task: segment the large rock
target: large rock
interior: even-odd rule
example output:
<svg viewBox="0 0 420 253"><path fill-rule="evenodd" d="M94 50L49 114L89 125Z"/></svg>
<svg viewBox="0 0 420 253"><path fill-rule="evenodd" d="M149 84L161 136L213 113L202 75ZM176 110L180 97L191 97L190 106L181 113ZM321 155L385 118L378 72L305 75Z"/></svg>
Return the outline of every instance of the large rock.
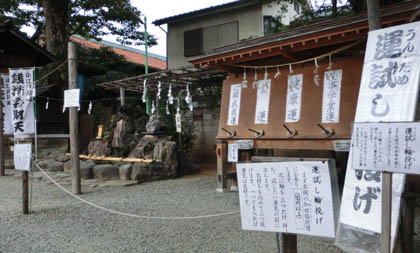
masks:
<svg viewBox="0 0 420 253"><path fill-rule="evenodd" d="M37 164L40 168L46 171L63 171L63 164L62 162L58 162L53 160L40 160L42 161L38 161Z"/></svg>
<svg viewBox="0 0 420 253"><path fill-rule="evenodd" d="M99 140L95 140L97 141L92 141L88 146L88 150L89 154L95 155L98 156L108 156L111 152L111 151L108 145L108 142L103 142Z"/></svg>
<svg viewBox="0 0 420 253"><path fill-rule="evenodd" d="M155 144L160 140L157 137L153 136L149 136L145 135L147 136L142 137L136 147L129 155L129 157L137 158L152 159L154 155Z"/></svg>
<svg viewBox="0 0 420 253"><path fill-rule="evenodd" d="M63 171L66 172L71 172L72 167L72 163L70 159L69 161L64 162L63 165Z"/></svg>
<svg viewBox="0 0 420 253"><path fill-rule="evenodd" d="M173 178L177 177L177 171L161 162L158 162L154 163L137 163L133 164L132 169L131 176L131 180L134 180L138 182L154 181L166 179Z"/></svg>
<svg viewBox="0 0 420 253"><path fill-rule="evenodd" d="M82 159L80 162L80 166L81 178L86 179L92 179L93 177L93 169L96 164L91 160L83 161Z"/></svg>
<svg viewBox="0 0 420 253"><path fill-rule="evenodd" d="M94 175L96 179L105 181L108 180L119 180L119 171L118 167L115 166L110 164L106 164L104 165L97 165L93 167L93 169Z"/></svg>
<svg viewBox="0 0 420 253"><path fill-rule="evenodd" d="M124 120L119 120L116 125L114 129L112 144L112 147L117 148L124 149L128 147L133 140L134 130L131 122L128 122Z"/></svg>
<svg viewBox="0 0 420 253"><path fill-rule="evenodd" d="M158 114L152 114L154 115L150 116L149 120L146 125L146 131L149 132L155 132L160 130L162 126L162 125L158 116L156 115Z"/></svg>
<svg viewBox="0 0 420 253"><path fill-rule="evenodd" d="M119 170L120 180L131 180L132 164L130 163L119 166Z"/></svg>
<svg viewBox="0 0 420 253"><path fill-rule="evenodd" d="M70 160L70 156L66 155L61 155L57 157L56 156L54 160L58 162L66 162Z"/></svg>
<svg viewBox="0 0 420 253"><path fill-rule="evenodd" d="M154 147L153 160L164 163L167 166L174 170L177 170L178 163L176 143L172 141L169 141L165 139L161 139Z"/></svg>

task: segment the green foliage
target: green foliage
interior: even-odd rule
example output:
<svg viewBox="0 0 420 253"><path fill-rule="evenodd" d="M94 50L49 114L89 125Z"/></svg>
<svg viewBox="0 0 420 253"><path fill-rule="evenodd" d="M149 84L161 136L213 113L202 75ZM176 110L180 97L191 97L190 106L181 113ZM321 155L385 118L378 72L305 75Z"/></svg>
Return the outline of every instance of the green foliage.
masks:
<svg viewBox="0 0 420 253"><path fill-rule="evenodd" d="M70 23L61 25L66 26L69 36L76 34L88 38L100 39L100 37L112 34L117 36L117 41L126 45L139 45L143 44L144 38L144 32L139 17L141 13L137 8L131 5L130 0L64 0L70 7L69 17ZM0 16L5 16L11 18L18 27L25 25L33 27L36 31L34 35L39 36L45 29L45 25L44 6L42 5L44 1L55 1L53 0L46 0L42 1L38 0L4 0L0 2ZM150 34L148 44L151 46L156 44L156 38Z"/></svg>

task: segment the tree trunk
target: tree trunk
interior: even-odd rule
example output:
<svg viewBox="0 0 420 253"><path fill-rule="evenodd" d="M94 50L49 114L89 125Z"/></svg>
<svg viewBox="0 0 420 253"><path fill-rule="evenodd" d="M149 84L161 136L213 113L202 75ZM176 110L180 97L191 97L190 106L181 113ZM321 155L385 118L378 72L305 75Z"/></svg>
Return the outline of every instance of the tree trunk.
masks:
<svg viewBox="0 0 420 253"><path fill-rule="evenodd" d="M46 25L45 27L46 41L46 49L60 59L65 59L66 57L68 37L69 37L70 17L70 12L71 0L42 0L42 6L43 6Z"/></svg>
<svg viewBox="0 0 420 253"><path fill-rule="evenodd" d="M379 7L379 0L368 0L367 3L368 15L369 31L371 31L382 28L381 27L381 19Z"/></svg>
<svg viewBox="0 0 420 253"><path fill-rule="evenodd" d="M334 18L337 17L337 0L332 0L332 15Z"/></svg>

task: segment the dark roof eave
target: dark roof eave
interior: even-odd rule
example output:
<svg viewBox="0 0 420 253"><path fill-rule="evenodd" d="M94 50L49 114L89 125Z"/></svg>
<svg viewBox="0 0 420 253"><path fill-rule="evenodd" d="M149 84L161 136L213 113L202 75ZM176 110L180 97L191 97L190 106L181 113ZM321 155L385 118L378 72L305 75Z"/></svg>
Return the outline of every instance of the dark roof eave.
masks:
<svg viewBox="0 0 420 253"><path fill-rule="evenodd" d="M152 24L159 25L171 23L178 22L191 19L209 15L213 15L215 14L232 10L259 4L261 0L240 0L233 2L202 9L173 16L153 21Z"/></svg>
<svg viewBox="0 0 420 253"><path fill-rule="evenodd" d="M210 52L206 54L195 57L188 60L190 62L194 62L203 60L209 58L215 57L221 55L249 49L265 45L270 43L274 43L288 40L308 35L315 34L323 32L330 30L335 30L338 28L354 25L360 23L367 22L367 18L366 13L355 15L336 19L324 21L306 26L271 35L270 35L228 45L223 47L217 48ZM420 8L420 4L416 3L415 1L411 1L411 6L410 4L405 8L394 8L387 12L383 13L382 17L386 17L403 13L411 11L415 11L416 9ZM307 32L298 33L287 36L288 33L292 32L296 32L303 29L310 30ZM350 22L343 22L343 20L348 19L354 17L352 18L359 18L354 20ZM315 29L316 26L320 26L320 29ZM309 29L312 25L314 29Z"/></svg>

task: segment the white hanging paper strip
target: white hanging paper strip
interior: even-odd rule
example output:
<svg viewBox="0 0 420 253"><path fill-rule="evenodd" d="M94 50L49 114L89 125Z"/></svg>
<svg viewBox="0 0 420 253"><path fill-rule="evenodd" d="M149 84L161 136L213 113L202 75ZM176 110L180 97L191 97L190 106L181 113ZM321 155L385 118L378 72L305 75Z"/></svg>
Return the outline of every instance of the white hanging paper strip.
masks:
<svg viewBox="0 0 420 253"><path fill-rule="evenodd" d="M158 90L157 97L160 101L161 97L161 83L159 80L158 85Z"/></svg>
<svg viewBox="0 0 420 253"><path fill-rule="evenodd" d="M287 98L286 107L285 123L290 123L299 122L300 118L301 104L302 91L303 81L303 77L302 73L297 75L289 75L288 80Z"/></svg>
<svg viewBox="0 0 420 253"><path fill-rule="evenodd" d="M1 73L0 77L0 81L3 87L3 96L2 100L3 104L3 111L4 115L3 122L4 126L3 133L6 134L13 134L14 132L12 117L12 112L11 95L11 91L9 81L9 76Z"/></svg>
<svg viewBox="0 0 420 253"><path fill-rule="evenodd" d="M321 84L319 83L320 79L318 72L319 68L318 63L316 57L315 59L315 63L314 78L314 82L316 86L318 86Z"/></svg>
<svg viewBox="0 0 420 253"><path fill-rule="evenodd" d="M69 107L79 107L80 109L80 89L71 89L69 90L65 90L64 93L64 107L68 108Z"/></svg>
<svg viewBox="0 0 420 253"><path fill-rule="evenodd" d="M189 85L188 84L186 90L187 92L187 96L186 94L185 100L188 105L191 103L191 98L189 89Z"/></svg>
<svg viewBox="0 0 420 253"><path fill-rule="evenodd" d="M369 32L357 107L355 118L355 122L401 122L414 120L419 87L420 65L420 21L403 25L386 28ZM359 170L357 165L352 163L352 159L348 159L347 169L340 215L340 222L356 227L379 233L381 232L382 178L382 173ZM395 242L402 190L405 183L405 175L394 172L392 182L392 208L391 231L392 243ZM361 244L354 242L352 246L357 247ZM353 155L352 148L349 155Z"/></svg>
<svg viewBox="0 0 420 253"><path fill-rule="evenodd" d="M32 150L32 144L28 143L24 144L15 144L14 147L14 166L16 170L23 171L30 171L31 164Z"/></svg>
<svg viewBox="0 0 420 253"><path fill-rule="evenodd" d="M177 133L181 133L182 132L181 125L181 115L178 111L175 116L176 124L176 129Z"/></svg>
<svg viewBox="0 0 420 253"><path fill-rule="evenodd" d="M143 89L142 102L145 103L146 103L146 96L147 92L146 79L145 79L143 83Z"/></svg>
<svg viewBox="0 0 420 253"><path fill-rule="evenodd" d="M228 144L228 162L238 162L238 144L234 143L230 144Z"/></svg>
<svg viewBox="0 0 420 253"><path fill-rule="evenodd" d="M170 83L168 93L168 99L170 104L173 104L174 100L173 96L172 95L172 87Z"/></svg>
<svg viewBox="0 0 420 253"><path fill-rule="evenodd" d="M166 115L170 115L169 106L169 102L167 99L166 104Z"/></svg>
<svg viewBox="0 0 420 253"><path fill-rule="evenodd" d="M47 98L46 106L45 109L48 110L49 108L49 98Z"/></svg>
<svg viewBox="0 0 420 253"><path fill-rule="evenodd" d="M228 117L227 125L238 125L239 121L240 110L241 96L241 84L233 84L235 85L231 85L230 94Z"/></svg>
<svg viewBox="0 0 420 253"><path fill-rule="evenodd" d="M277 67L277 71L274 77L276 79L280 77L281 75L281 73L278 66Z"/></svg>
<svg viewBox="0 0 420 253"><path fill-rule="evenodd" d="M151 112L153 115L156 109L155 106L155 102L153 99L151 108Z"/></svg>
<svg viewBox="0 0 420 253"><path fill-rule="evenodd" d="M193 111L193 106L192 101L189 105L190 112L191 111Z"/></svg>
<svg viewBox="0 0 420 253"><path fill-rule="evenodd" d="M91 114L93 106L92 103L92 101L90 101L88 108L88 114Z"/></svg>
<svg viewBox="0 0 420 253"><path fill-rule="evenodd" d="M12 114L13 130L15 135L27 134L31 134L35 133L33 99L32 99L34 88L33 71L35 70L32 68L26 68L24 69L9 69L9 78L11 92L11 96Z"/></svg>
<svg viewBox="0 0 420 253"><path fill-rule="evenodd" d="M341 90L342 74L342 70L341 70L327 71L324 74L324 85L323 89L322 112L322 123L339 123L340 104Z"/></svg>
<svg viewBox="0 0 420 253"><path fill-rule="evenodd" d="M271 79L266 79L268 80L260 80L258 83L257 98L256 105L255 120L255 124L267 124L268 122L269 105L270 101L270 97Z"/></svg>
<svg viewBox="0 0 420 253"><path fill-rule="evenodd" d="M246 69L244 66L243 80L241 84L242 84L242 88L246 88L248 87L247 85L248 83L247 78Z"/></svg>
<svg viewBox="0 0 420 253"><path fill-rule="evenodd" d="M305 162L283 162L261 163L237 163L238 182L242 229L247 230L263 231L298 234L311 235L333 238L335 237L335 228L333 196L330 174L330 170L327 163L320 161L309 161Z"/></svg>

